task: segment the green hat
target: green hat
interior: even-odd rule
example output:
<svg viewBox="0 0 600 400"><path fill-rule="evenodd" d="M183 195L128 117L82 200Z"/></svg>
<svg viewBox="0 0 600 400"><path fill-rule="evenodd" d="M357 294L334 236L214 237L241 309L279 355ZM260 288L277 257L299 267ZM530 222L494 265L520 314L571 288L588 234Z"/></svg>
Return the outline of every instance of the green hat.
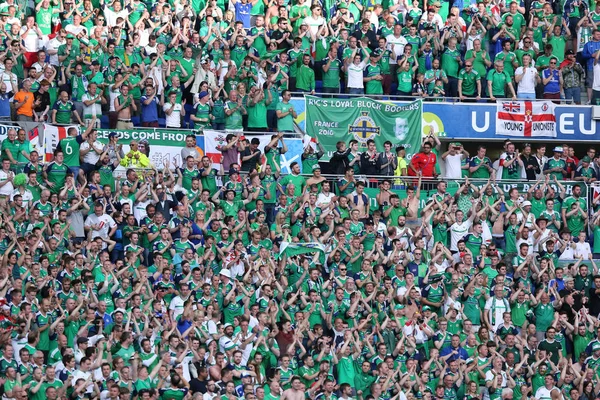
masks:
<svg viewBox="0 0 600 400"><path fill-rule="evenodd" d="M318 163L314 165L313 164L312 169L313 171L317 170L321 170L321 168L319 164Z"/></svg>
<svg viewBox="0 0 600 400"><path fill-rule="evenodd" d="M405 308L406 307L402 304L396 304L394 308L394 310L401 310Z"/></svg>
<svg viewBox="0 0 600 400"><path fill-rule="evenodd" d="M595 351L600 350L600 342L597 342L592 345L592 350Z"/></svg>
<svg viewBox="0 0 600 400"><path fill-rule="evenodd" d="M73 35L69 33L68 35L67 33L66 39L75 39L74 35Z"/></svg>
<svg viewBox="0 0 600 400"><path fill-rule="evenodd" d="M427 311L431 311L431 307L426 305L426 307L425 305L422 309L423 312Z"/></svg>
<svg viewBox="0 0 600 400"><path fill-rule="evenodd" d="M591 162L591 158L588 156L584 156L581 161L584 162L590 163Z"/></svg>
<svg viewBox="0 0 600 400"><path fill-rule="evenodd" d="M348 9L348 8L347 4L343 3L341 3L336 7L339 9Z"/></svg>

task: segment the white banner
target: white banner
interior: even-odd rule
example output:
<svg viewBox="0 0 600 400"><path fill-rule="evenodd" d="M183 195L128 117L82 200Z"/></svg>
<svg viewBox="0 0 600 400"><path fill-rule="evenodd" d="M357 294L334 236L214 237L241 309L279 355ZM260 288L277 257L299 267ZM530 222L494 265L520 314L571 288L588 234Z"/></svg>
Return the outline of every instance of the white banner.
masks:
<svg viewBox="0 0 600 400"><path fill-rule="evenodd" d="M556 118L554 112L554 103L547 101L497 101L496 135L516 137L556 137Z"/></svg>

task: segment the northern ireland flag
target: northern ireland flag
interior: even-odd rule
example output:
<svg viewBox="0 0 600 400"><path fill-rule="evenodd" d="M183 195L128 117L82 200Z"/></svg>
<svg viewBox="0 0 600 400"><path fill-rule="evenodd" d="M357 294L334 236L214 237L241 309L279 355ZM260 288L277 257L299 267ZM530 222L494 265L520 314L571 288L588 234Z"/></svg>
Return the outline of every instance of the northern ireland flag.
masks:
<svg viewBox="0 0 600 400"><path fill-rule="evenodd" d="M210 130L204 130L205 146L205 155L211 159L213 164L213 168L219 169L219 165L222 157L221 148L226 145L226 138L227 134L223 132L216 131ZM229 171L225 171L226 174Z"/></svg>
<svg viewBox="0 0 600 400"><path fill-rule="evenodd" d="M50 163L53 159L53 154L61 139L67 138L67 131L71 126L56 126L48 124L44 124L44 131L45 153L45 161ZM73 126L77 129L77 126Z"/></svg>
<svg viewBox="0 0 600 400"><path fill-rule="evenodd" d="M556 118L554 112L554 103L547 101L497 101L496 129L496 135L518 137L556 137Z"/></svg>

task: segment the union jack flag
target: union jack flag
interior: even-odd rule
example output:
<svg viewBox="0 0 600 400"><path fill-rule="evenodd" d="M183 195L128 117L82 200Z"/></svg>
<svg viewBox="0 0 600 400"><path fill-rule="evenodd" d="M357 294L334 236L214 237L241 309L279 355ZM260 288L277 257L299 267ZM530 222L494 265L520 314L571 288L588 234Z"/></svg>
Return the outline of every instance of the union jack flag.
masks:
<svg viewBox="0 0 600 400"><path fill-rule="evenodd" d="M504 102L502 103L503 107L503 111L508 112L520 112L520 103L518 102Z"/></svg>

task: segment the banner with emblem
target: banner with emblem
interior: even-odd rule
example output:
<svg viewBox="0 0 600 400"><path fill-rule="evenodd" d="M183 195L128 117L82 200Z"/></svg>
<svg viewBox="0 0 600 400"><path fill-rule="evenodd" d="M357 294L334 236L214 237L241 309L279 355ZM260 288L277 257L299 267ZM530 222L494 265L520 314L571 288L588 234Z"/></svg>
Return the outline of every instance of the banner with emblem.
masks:
<svg viewBox="0 0 600 400"><path fill-rule="evenodd" d="M516 137L545 137L552 138L556 137L556 124L555 105L550 101L497 101L496 135Z"/></svg>
<svg viewBox="0 0 600 400"><path fill-rule="evenodd" d="M321 161L328 161L332 153L336 151L336 142L341 141L348 142L353 139L357 140L359 144L359 151L365 151L368 139L373 139L376 143L378 151L382 151L384 141L391 141L393 149L399 146L405 146L408 159L420 150L422 126L422 100L403 104L375 100L363 97L346 99L336 98L328 99L311 96L306 96L306 133L320 142L327 152Z"/></svg>

